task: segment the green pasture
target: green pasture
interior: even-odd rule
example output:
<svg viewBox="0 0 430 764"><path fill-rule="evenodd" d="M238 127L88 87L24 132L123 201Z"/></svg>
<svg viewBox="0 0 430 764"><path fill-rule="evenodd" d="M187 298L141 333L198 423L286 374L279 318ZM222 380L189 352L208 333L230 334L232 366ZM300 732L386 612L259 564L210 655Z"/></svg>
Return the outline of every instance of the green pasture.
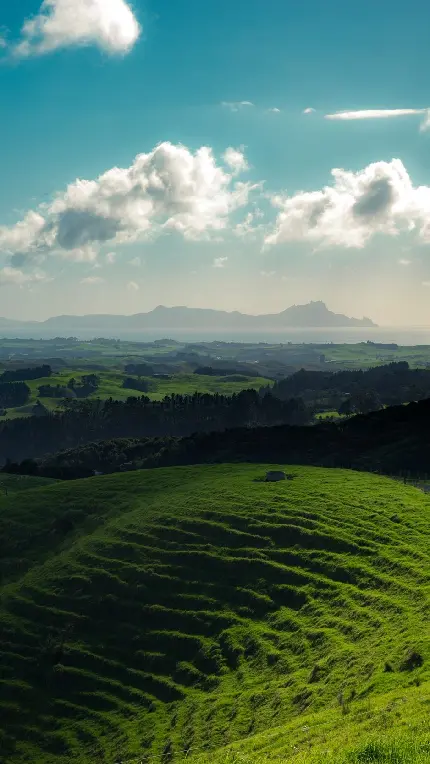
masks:
<svg viewBox="0 0 430 764"><path fill-rule="evenodd" d="M430 500L421 491L382 477L340 470L245 464L161 469L72 481L0 497L1 580L0 641L0 757L3 764L108 764L189 760L203 763L287 761L302 764L424 764L429 756L430 604ZM267 469L284 469L292 478L278 483L263 482Z"/></svg>

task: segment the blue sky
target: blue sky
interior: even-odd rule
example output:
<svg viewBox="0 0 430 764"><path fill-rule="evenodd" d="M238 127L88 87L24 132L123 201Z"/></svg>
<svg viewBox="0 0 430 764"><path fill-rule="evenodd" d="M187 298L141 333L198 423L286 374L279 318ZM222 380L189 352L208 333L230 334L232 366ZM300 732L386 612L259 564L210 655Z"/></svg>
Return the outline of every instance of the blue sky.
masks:
<svg viewBox="0 0 430 764"><path fill-rule="evenodd" d="M425 0L365 0L354 4L333 0L234 0L137 0L132 4L115 0L109 13L101 0L95 0L90 19L81 0L21 0L2 8L0 159L3 179L0 189L0 314L20 318L42 318L60 313L109 312L116 313L146 311L161 303L267 312L312 299L324 299L332 309L371 317L383 324L430 324L430 132L427 128L429 51L427 41L430 11ZM119 175L97 179L112 168L123 168ZM333 177L332 168L342 168L346 173ZM201 147L210 147L212 154L201 154Z"/></svg>

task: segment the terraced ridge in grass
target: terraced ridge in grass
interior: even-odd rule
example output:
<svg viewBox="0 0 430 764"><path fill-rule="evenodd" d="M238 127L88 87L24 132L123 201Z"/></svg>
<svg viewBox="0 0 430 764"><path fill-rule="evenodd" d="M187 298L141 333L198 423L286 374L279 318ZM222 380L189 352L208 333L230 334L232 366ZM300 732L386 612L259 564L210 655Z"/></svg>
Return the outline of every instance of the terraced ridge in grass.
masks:
<svg viewBox="0 0 430 764"><path fill-rule="evenodd" d="M423 693L429 676L429 641L430 501L423 493L384 478L345 471L291 467L295 479L270 485L260 481L268 466L225 465L156 470L109 476L53 486L3 498L0 504L1 611L0 760L6 764L68 762L171 761L215 752L239 741L249 753L254 742L288 724L283 750L285 757L298 753L291 744L296 734L300 754L304 729L315 716L327 714L336 733L336 722L391 694ZM272 744L265 739L260 750L269 750Z"/></svg>

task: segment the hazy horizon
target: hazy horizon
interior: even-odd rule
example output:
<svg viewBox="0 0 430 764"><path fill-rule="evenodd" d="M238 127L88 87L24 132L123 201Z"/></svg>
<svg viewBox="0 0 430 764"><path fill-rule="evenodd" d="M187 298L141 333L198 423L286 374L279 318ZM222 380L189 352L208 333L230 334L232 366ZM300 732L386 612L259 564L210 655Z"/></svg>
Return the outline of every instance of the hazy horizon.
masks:
<svg viewBox="0 0 430 764"><path fill-rule="evenodd" d="M0 156L4 181L0 190L0 315L16 320L41 320L61 314L115 313L119 315L147 312L159 304L218 309L252 314L277 313L292 305L322 299L332 311L356 317L368 316L380 326L430 326L430 169L428 160L430 115L426 74L430 57L421 16L398 0L364 0L356 8L331 0L321 9L320 0L292 4L271 0L269 13L258 0L187 2L187 12L170 0L161 9L150 0L108 3L75 1L73 8L63 0L23 0L3 8L0 41L0 77L5 118L0 125ZM381 59L381 38L388 40Z"/></svg>

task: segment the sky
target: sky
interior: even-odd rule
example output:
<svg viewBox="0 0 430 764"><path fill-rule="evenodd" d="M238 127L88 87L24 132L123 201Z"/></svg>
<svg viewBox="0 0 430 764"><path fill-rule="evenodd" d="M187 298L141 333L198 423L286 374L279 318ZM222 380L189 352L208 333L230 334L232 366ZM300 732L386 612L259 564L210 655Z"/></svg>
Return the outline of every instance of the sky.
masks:
<svg viewBox="0 0 430 764"><path fill-rule="evenodd" d="M428 85L430 8L426 0L363 0L359 3L332 0L136 0L24 0L0 5L0 170L0 316L39 320L62 314L144 312L162 304L268 313L313 300L324 300L330 309L389 325L430 325L430 96Z"/></svg>

